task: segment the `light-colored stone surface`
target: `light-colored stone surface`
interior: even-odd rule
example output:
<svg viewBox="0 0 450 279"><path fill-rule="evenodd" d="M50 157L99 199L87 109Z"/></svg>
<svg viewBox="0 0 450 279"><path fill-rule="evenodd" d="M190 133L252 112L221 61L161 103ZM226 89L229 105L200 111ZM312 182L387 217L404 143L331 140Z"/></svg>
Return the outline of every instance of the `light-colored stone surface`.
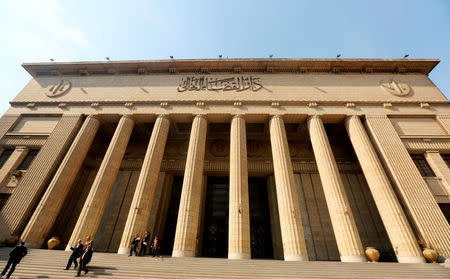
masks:
<svg viewBox="0 0 450 279"><path fill-rule="evenodd" d="M417 241L400 204L377 156L375 150L372 145L358 116L352 116L346 119L346 128L359 162L364 173L376 205L381 217L399 262L412 262L412 258L417 262L426 262L422 256Z"/></svg>
<svg viewBox="0 0 450 279"><path fill-rule="evenodd" d="M207 121L204 115L197 115L194 119L192 125L187 156L181 196L177 223L174 243L172 257L190 257L195 256L198 226L200 211L200 204L202 193L202 182L207 126Z"/></svg>
<svg viewBox="0 0 450 279"><path fill-rule="evenodd" d="M241 116L236 114L231 121L230 144L230 173L229 196L229 215L228 248L228 259L248 259L251 257L250 242L250 221L248 183L247 156L247 145L245 119Z"/></svg>
<svg viewBox="0 0 450 279"><path fill-rule="evenodd" d="M366 116L366 126L369 134L387 170L395 184L396 190L402 201L403 205L411 219L410 219L424 245L433 247L441 256L450 257L450 227L434 198L432 193L417 169L409 154L388 118L384 116Z"/></svg>
<svg viewBox="0 0 450 279"><path fill-rule="evenodd" d="M6 162L4 164L0 170L0 189L5 186L5 184L10 177L11 173L17 169L21 163L28 153L29 149L27 147L21 146L17 146Z"/></svg>
<svg viewBox="0 0 450 279"><path fill-rule="evenodd" d="M308 260L308 257L303 229L298 198L291 160L288 145L284 122L280 116L273 116L270 121L270 136L272 149L272 153L274 165L274 172L279 216L284 256L285 261L297 260L298 261Z"/></svg>
<svg viewBox="0 0 450 279"><path fill-rule="evenodd" d="M79 239L85 239L86 236L90 236L94 240L99 226L115 180L125 151L134 126L134 120L128 114L121 117L98 172L77 222L67 246L65 250L69 250L71 246Z"/></svg>
<svg viewBox="0 0 450 279"><path fill-rule="evenodd" d="M163 156L170 123L166 116L159 116L156 120L148 146L139 178L131 206L118 252L123 254L127 252L129 244L136 233L142 234L146 230L148 221L150 214L158 180L158 176Z"/></svg>
<svg viewBox="0 0 450 279"><path fill-rule="evenodd" d="M94 116L88 116L84 122L62 162L35 210L21 237L22 240L27 242L27 246L33 248L40 248L46 239L54 223L64 204L63 204L74 182L76 176L83 162L100 125L100 120Z"/></svg>
<svg viewBox="0 0 450 279"><path fill-rule="evenodd" d="M341 259L341 261L365 261L364 251L350 206L337 166L326 132L321 119L317 116L313 116L308 119L308 128L315 157L328 207L335 236Z"/></svg>
<svg viewBox="0 0 450 279"><path fill-rule="evenodd" d="M27 172L1 211L5 225L0 227L0 234L3 239L11 234L19 236L33 212L32 211L37 204L51 178L51 174L56 170L66 151L76 134L81 124L81 115L63 115L55 128L48 138L45 144L34 159Z"/></svg>

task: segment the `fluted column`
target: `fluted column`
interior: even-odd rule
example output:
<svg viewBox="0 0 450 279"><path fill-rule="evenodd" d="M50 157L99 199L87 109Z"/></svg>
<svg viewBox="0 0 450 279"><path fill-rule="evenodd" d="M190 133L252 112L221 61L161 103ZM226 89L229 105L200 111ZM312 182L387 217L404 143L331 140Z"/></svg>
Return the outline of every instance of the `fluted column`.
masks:
<svg viewBox="0 0 450 279"><path fill-rule="evenodd" d="M229 226L228 249L228 259L248 259L251 257L250 238L250 225L249 204L248 181L247 158L246 135L246 128L245 121L241 115L235 115L231 121L230 144L230 174L229 197Z"/></svg>
<svg viewBox="0 0 450 279"><path fill-rule="evenodd" d="M62 116L31 164L26 173L3 208L1 213L4 218L4 225L0 226L0 240L6 238L13 236L15 238L20 236L29 219L43 194L54 173L57 169L60 163L77 133L82 123L82 116L79 114L67 114Z"/></svg>
<svg viewBox="0 0 450 279"><path fill-rule="evenodd" d="M404 263L410 263L414 262L418 263L425 262L414 234L384 170L358 116L351 116L346 119L346 126L348 134L362 169L386 230L399 262Z"/></svg>
<svg viewBox="0 0 450 279"><path fill-rule="evenodd" d="M186 162L183 183L178 216L174 243L172 257L191 257L195 256L196 246L196 242L200 210L200 204L202 193L202 180L204 164L204 159L207 125L207 121L204 115L197 115L194 119L192 125Z"/></svg>
<svg viewBox="0 0 450 279"><path fill-rule="evenodd" d="M135 191L126 223L124 229L118 252L120 254L125 254L129 252L129 244L136 233L142 233L146 230L148 221L151 213L152 204L153 202L162 160L169 130L170 120L164 115L160 115L156 120L145 156L140 174Z"/></svg>
<svg viewBox="0 0 450 279"><path fill-rule="evenodd" d="M424 155L425 158L437 177L441 179L442 183L446 190L448 195L450 195L450 169L447 165L447 164L443 159L438 151L427 151Z"/></svg>
<svg viewBox="0 0 450 279"><path fill-rule="evenodd" d="M70 192L77 174L86 156L100 126L100 121L96 116L90 115L86 119L54 176L47 189L40 201L31 218L22 234L21 239L26 242L28 247L33 248L40 248L46 239L60 211L67 196Z"/></svg>
<svg viewBox="0 0 450 279"><path fill-rule="evenodd" d="M23 146L17 146L13 152L5 163L0 170L0 188L7 180L10 176L11 173L17 169L24 159L28 153L29 149L27 147Z"/></svg>
<svg viewBox="0 0 450 279"><path fill-rule="evenodd" d="M393 181L396 188L396 192L401 198L403 205L423 244L436 250L441 256L450 257L450 227L444 215L438 205L432 193L414 163L411 157L388 117L384 115L375 115L371 116L366 116L366 122L367 130L383 162Z"/></svg>
<svg viewBox="0 0 450 279"><path fill-rule="evenodd" d="M79 217L67 246L65 250L69 250L71 246L79 239L84 239L87 235L94 239L103 216L104 211L106 206L122 160L130 137L134 126L134 121L130 115L123 115L119 122L103 159Z"/></svg>
<svg viewBox="0 0 450 279"><path fill-rule="evenodd" d="M270 121L270 136L272 151L276 189L278 207L284 255L284 261L301 261L308 260L308 258L301 217L298 199L291 160L284 123L283 119L279 116L273 116Z"/></svg>
<svg viewBox="0 0 450 279"><path fill-rule="evenodd" d="M362 245L353 215L351 211L350 207L343 183L324 127L322 121L319 116L313 116L308 119L308 128L315 158L322 184L338 248L340 255L341 261L346 262L362 262L366 261Z"/></svg>

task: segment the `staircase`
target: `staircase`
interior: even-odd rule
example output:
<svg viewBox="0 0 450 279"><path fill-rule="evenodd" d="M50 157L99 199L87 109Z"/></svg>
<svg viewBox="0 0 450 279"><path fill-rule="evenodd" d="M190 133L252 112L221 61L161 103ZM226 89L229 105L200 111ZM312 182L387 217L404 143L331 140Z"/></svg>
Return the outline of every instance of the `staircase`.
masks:
<svg viewBox="0 0 450 279"><path fill-rule="evenodd" d="M323 262L318 261L310 262L287 262L275 260L232 260L213 258L178 258L164 257L160 258L144 257L131 257L108 253L94 253L93 258L89 266L89 273L83 277L90 278L434 278L450 279L450 269L438 264L410 264L388 263L357 263ZM17 267L11 278L73 278L76 273L73 269L63 271L71 252L55 250L29 249L28 254ZM0 248L0 267L2 270L9 257L10 248Z"/></svg>

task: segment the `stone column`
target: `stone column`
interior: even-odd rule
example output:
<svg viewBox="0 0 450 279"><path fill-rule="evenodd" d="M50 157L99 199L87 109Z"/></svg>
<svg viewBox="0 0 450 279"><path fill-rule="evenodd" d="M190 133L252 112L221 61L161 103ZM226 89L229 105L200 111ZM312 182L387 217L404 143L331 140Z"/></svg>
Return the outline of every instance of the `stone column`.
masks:
<svg viewBox="0 0 450 279"><path fill-rule="evenodd" d="M44 192L54 173L59 165L82 123L82 116L78 114L72 115L68 114L62 116L35 158L24 176L3 208L1 213L4 217L5 225L0 226L0 232L1 238L13 236L14 238L18 238L28 221Z"/></svg>
<svg viewBox="0 0 450 279"><path fill-rule="evenodd" d="M438 151L427 151L424 155L425 158L437 177L441 179L442 183L446 190L448 195L450 195L450 170L446 163L443 159Z"/></svg>
<svg viewBox="0 0 450 279"><path fill-rule="evenodd" d="M291 159L289 151L286 133L283 119L278 115L272 117L269 124L270 128L270 137L272 150L277 199L284 255L284 261L306 261L308 258L301 217L297 192L294 177Z"/></svg>
<svg viewBox="0 0 450 279"><path fill-rule="evenodd" d="M384 170L358 116L351 116L346 119L346 126L348 134L364 174L378 210L392 245L396 253L397 258L399 263L420 263L425 262L412 229L409 224L407 219Z"/></svg>
<svg viewBox="0 0 450 279"><path fill-rule="evenodd" d="M100 125L100 121L96 116L90 115L86 119L54 176L31 218L22 234L21 239L27 243L27 247L32 248L41 248L49 234L59 213L61 210L64 202L71 190L76 177L94 139Z"/></svg>
<svg viewBox="0 0 450 279"><path fill-rule="evenodd" d="M231 121L230 144L230 148L229 203L229 218L228 259L250 259L251 255L250 240L250 225L249 204L248 181L247 158L246 135L246 127L244 118L240 115L235 115Z"/></svg>
<svg viewBox="0 0 450 279"><path fill-rule="evenodd" d="M103 159L79 217L65 251L69 251L71 246L79 239L83 239L88 235L94 240L99 226L112 189L115 181L133 129L134 123L132 116L128 115L123 115L120 120Z"/></svg>
<svg viewBox="0 0 450 279"><path fill-rule="evenodd" d="M411 157L388 117L384 115L369 116L366 119L367 130L385 166L386 171L389 173L396 188L396 192L401 198L406 212L409 216L421 241L424 245L435 249L441 256L450 257L450 227L428 186L420 174Z"/></svg>
<svg viewBox="0 0 450 279"><path fill-rule="evenodd" d="M7 180L10 176L11 173L17 169L24 159L28 153L29 149L27 147L23 146L17 146L13 152L0 170L0 189L3 184L7 182Z"/></svg>
<svg viewBox="0 0 450 279"><path fill-rule="evenodd" d="M194 119L192 125L186 163L181 196L178 216L175 236L172 257L191 257L195 256L196 246L196 242L200 210L200 204L202 193L202 180L204 164L204 159L207 125L207 121L204 115L197 115Z"/></svg>
<svg viewBox="0 0 450 279"><path fill-rule="evenodd" d="M309 118L307 122L312 145L315 158L322 184L338 248L342 262L362 262L366 261L363 248L356 225L348 200L342 180L340 176L338 168L321 119L317 115Z"/></svg>
<svg viewBox="0 0 450 279"><path fill-rule="evenodd" d="M147 225L151 212L150 212L154 198L163 156L170 124L169 120L165 115L161 115L156 119L140 173L128 216L122 236L121 242L119 247L118 254L125 254L129 253L129 246L132 239L136 233L142 234L147 229Z"/></svg>

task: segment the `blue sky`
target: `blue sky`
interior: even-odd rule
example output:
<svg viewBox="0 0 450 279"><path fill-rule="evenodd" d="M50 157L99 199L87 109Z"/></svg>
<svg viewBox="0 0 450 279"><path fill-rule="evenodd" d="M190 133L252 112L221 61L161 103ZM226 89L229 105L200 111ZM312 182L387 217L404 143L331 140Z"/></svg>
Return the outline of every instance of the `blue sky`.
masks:
<svg viewBox="0 0 450 279"><path fill-rule="evenodd" d="M171 54L176 58L217 58L218 53L231 58L266 58L270 53L279 58L335 58L337 53L341 53L343 58L401 58L406 53L412 58L438 58L442 61L429 76L446 96L450 97L450 0L427 0L421 1L407 0L347 1L262 1L229 1L177 1L173 0L161 1L108 1L2 0L0 4L0 27L2 42L0 46L0 82L1 86L0 115L8 109L9 103L31 78L20 65L24 62L48 62L50 57L58 61L76 61L105 60L106 55L113 60L123 60L168 59Z"/></svg>

